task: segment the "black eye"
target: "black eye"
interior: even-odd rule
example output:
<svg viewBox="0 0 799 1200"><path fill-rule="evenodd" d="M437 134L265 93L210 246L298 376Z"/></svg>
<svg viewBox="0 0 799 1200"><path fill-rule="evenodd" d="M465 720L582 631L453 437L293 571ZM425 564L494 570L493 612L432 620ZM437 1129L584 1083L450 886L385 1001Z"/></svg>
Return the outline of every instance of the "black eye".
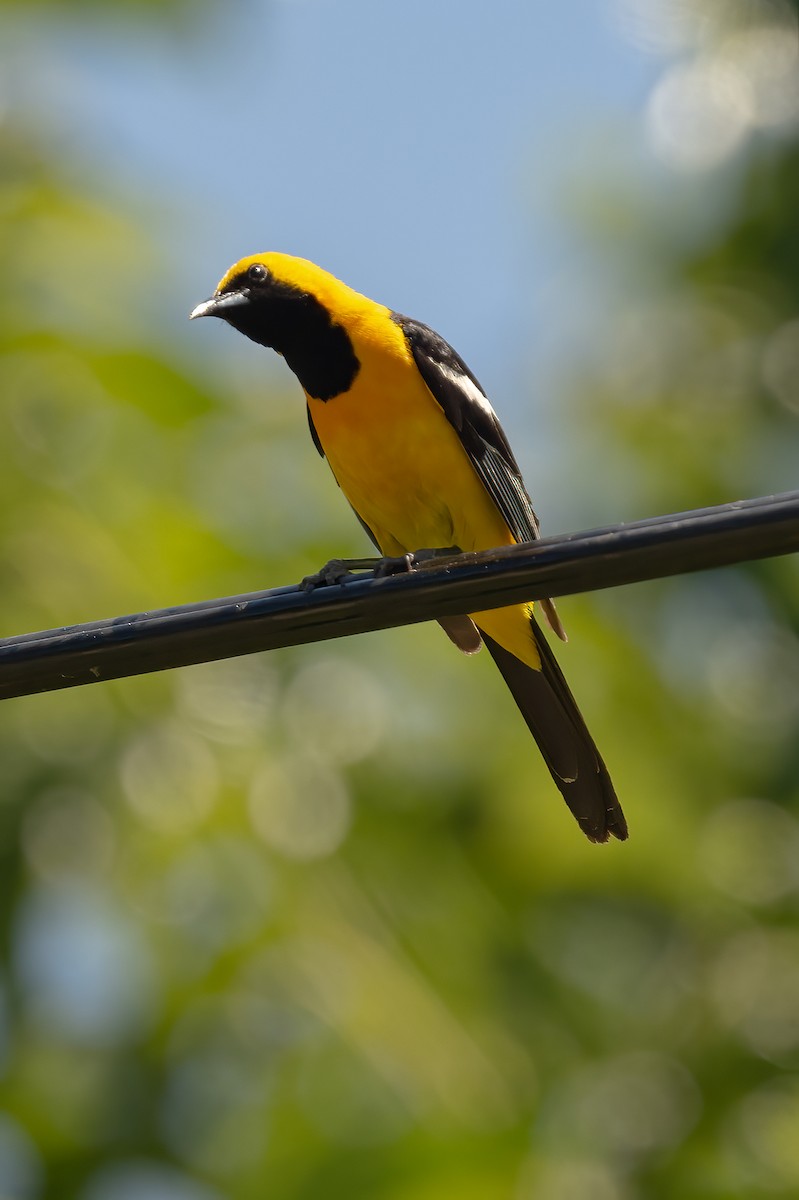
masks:
<svg viewBox="0 0 799 1200"><path fill-rule="evenodd" d="M252 283L262 283L268 278L268 272L266 267L261 263L255 263L250 266L247 271L247 278Z"/></svg>

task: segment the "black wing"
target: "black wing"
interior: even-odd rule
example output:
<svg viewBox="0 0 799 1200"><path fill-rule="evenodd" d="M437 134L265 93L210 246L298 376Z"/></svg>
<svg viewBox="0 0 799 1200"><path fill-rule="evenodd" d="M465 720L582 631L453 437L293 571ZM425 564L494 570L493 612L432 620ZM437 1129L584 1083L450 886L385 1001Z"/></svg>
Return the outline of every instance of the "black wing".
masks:
<svg viewBox="0 0 799 1200"><path fill-rule="evenodd" d="M539 525L518 466L503 430L480 384L460 357L445 340L423 324L394 312L393 317L404 333L422 378L458 435L477 473L517 541L524 542L540 537Z"/></svg>
<svg viewBox="0 0 799 1200"><path fill-rule="evenodd" d="M325 458L325 453L314 424L309 404L306 404L306 410L309 429L313 443L321 457Z"/></svg>
<svg viewBox="0 0 799 1200"><path fill-rule="evenodd" d="M541 658L541 669L534 671L483 633L483 637L541 750L557 786L588 838L604 842L610 834L622 840L627 837L627 826L604 763L590 735L548 643L531 616L531 629ZM480 384L448 342L424 325L393 313L405 335L422 378L458 434L472 464L517 542L535 540L540 536L538 522L509 443ZM565 636L551 600L541 604L555 632Z"/></svg>
<svg viewBox="0 0 799 1200"><path fill-rule="evenodd" d="M531 541L540 538L540 527L516 461L505 434L483 388L458 354L442 337L423 324L394 312L392 317L402 329L424 382L457 433L472 464L517 542ZM540 604L549 624L559 638L568 640L552 599L543 599Z"/></svg>

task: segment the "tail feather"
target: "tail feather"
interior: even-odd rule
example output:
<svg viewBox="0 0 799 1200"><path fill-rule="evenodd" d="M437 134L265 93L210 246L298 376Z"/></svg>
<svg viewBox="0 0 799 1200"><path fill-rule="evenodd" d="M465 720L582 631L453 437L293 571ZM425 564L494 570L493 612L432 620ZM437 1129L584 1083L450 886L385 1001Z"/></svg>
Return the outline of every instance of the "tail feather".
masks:
<svg viewBox="0 0 799 1200"><path fill-rule="evenodd" d="M530 618L541 661L541 671L529 667L482 631L483 639L514 698L564 799L587 837L593 842L606 842L610 835L624 841L628 835L627 824L605 765L590 734L553 653L536 622Z"/></svg>
<svg viewBox="0 0 799 1200"><path fill-rule="evenodd" d="M482 647L482 637L480 632L469 616L456 616L439 619L439 623L453 643L465 654L472 655L478 652Z"/></svg>

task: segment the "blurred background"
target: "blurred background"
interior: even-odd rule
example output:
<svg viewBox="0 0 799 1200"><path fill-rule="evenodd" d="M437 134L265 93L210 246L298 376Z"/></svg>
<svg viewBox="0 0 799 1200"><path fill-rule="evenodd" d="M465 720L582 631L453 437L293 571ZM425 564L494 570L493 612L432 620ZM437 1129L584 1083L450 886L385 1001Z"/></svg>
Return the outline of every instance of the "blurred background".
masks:
<svg viewBox="0 0 799 1200"><path fill-rule="evenodd" d="M652 1200L659 1197L796 1197L799 1183L799 571L788 559L562 601L571 640L559 656L613 775L631 825L630 843L593 847L580 836L489 661L462 659L434 626L414 628L5 703L0 724L0 1196L18 1200L313 1200L320 1196L398 1200ZM564 6L466 0L242 0L240 4L2 2L0 6L0 633L16 633L293 582L335 554L363 553L365 540L308 439L299 389L280 362L220 325L185 321L236 257L267 248L308 255L372 296L435 326L461 351L494 400L516 448L546 532L566 531L792 488L799 445L799 51L794 0L612 0Z"/></svg>

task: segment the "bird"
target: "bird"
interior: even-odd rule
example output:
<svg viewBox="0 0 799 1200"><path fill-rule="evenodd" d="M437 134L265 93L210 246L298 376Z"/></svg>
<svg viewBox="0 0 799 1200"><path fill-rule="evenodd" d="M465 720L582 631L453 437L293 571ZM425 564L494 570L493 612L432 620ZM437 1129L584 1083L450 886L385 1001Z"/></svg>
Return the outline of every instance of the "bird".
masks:
<svg viewBox="0 0 799 1200"><path fill-rule="evenodd" d="M511 447L484 389L456 351L433 329L366 297L307 259L272 251L243 257L225 273L212 296L192 309L191 319L215 316L258 344L281 354L303 389L311 438L366 532L383 557L402 557L420 549L452 548L453 552L478 551L538 539L539 524ZM586 836L595 843L628 838L627 824L606 767L529 602L440 620L445 631L460 650L471 655L485 645L504 679L563 798ZM552 631L565 640L565 632L551 600L540 603Z"/></svg>

